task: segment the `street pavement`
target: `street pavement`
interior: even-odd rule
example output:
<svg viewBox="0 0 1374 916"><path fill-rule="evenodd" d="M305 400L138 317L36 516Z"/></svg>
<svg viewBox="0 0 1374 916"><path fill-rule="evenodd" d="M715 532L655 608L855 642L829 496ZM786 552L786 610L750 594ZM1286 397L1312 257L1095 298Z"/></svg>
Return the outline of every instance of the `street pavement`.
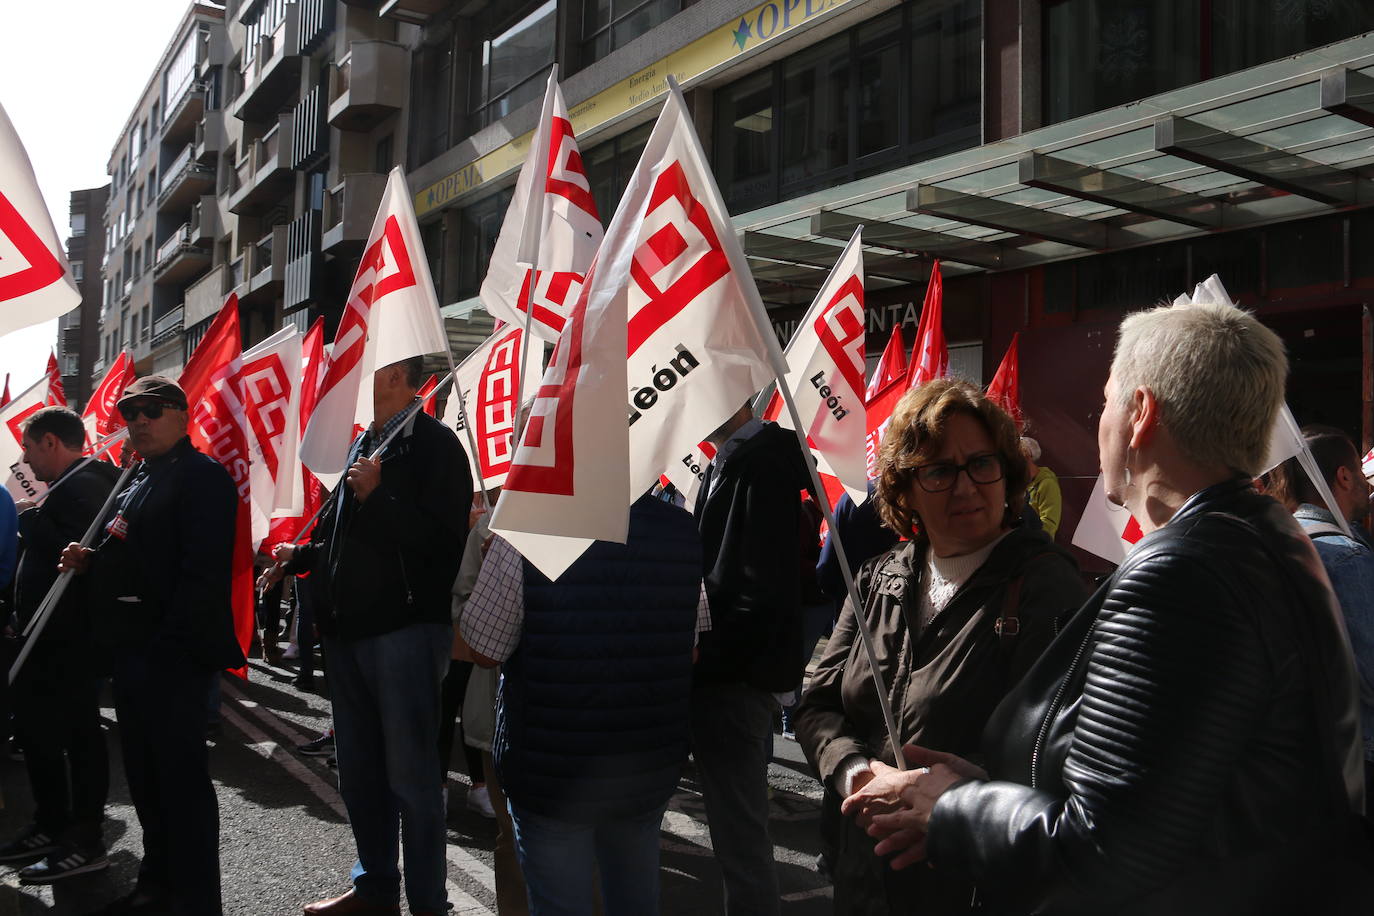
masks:
<svg viewBox="0 0 1374 916"><path fill-rule="evenodd" d="M291 683L292 670L252 659L249 681L223 677L220 732L213 738L211 765L220 807L221 865L225 911L230 916L298 916L304 903L345 892L355 853L337 786L337 773L320 758L303 757L294 750L329 726L327 683L317 675L317 691L301 691ZM104 712L111 753L112 781L105 828L112 866L106 872L72 878L52 887L19 887L16 868L0 867L0 916L37 913L84 916L133 889L142 841L119 761L117 723L107 698ZM771 826L785 915L807 916L831 912L831 887L814 868L820 845L818 828L821 791L795 742L775 738L775 761L770 768ZM703 802L690 761L665 817L661 837L662 914L705 916L723 912L719 870L712 855ZM465 808L466 776L454 771L449 796L447 857L451 913L484 914L497 912L492 860L495 825ZM23 762L0 758L0 842L29 824L33 806ZM453 754L453 767L464 766L461 752Z"/></svg>

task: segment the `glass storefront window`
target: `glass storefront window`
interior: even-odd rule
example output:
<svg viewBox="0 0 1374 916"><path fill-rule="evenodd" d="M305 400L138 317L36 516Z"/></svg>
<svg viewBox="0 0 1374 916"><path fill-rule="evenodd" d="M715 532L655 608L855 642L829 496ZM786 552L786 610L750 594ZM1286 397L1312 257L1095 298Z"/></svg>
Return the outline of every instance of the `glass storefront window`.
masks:
<svg viewBox="0 0 1374 916"><path fill-rule="evenodd" d="M609 222L629 180L638 162L654 125L650 122L593 147L583 153L583 162L599 215L603 225Z"/></svg>
<svg viewBox="0 0 1374 916"><path fill-rule="evenodd" d="M542 97L547 69L554 62L557 0L547 0L498 34L482 43L478 78L474 82L470 106L482 125L498 120L528 102Z"/></svg>
<svg viewBox="0 0 1374 916"><path fill-rule="evenodd" d="M623 46L668 19L682 9L682 0L585 0L583 23L583 61L590 63Z"/></svg>
<svg viewBox="0 0 1374 916"><path fill-rule="evenodd" d="M804 50L719 90L714 98L713 166L730 209L740 212L979 142L981 97L981 6L979 0L914 1Z"/></svg>
<svg viewBox="0 0 1374 916"><path fill-rule="evenodd" d="M514 190L508 189L473 204L460 211L457 245L453 249L459 258L458 275L458 287L452 299L461 300L478 294L510 201Z"/></svg>

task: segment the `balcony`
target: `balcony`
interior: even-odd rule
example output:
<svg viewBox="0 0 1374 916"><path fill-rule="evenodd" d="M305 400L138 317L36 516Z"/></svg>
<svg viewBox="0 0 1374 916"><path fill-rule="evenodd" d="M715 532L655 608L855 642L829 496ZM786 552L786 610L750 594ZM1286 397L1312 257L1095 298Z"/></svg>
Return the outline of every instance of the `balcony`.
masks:
<svg viewBox="0 0 1374 916"><path fill-rule="evenodd" d="M106 360L102 357L98 357L92 365L91 373L93 382L97 380L106 367ZM94 389L94 384L92 386Z"/></svg>
<svg viewBox="0 0 1374 916"><path fill-rule="evenodd" d="M211 259L210 251L196 245L192 240L190 223L179 226L157 250L154 271L154 284L166 286L180 286L197 277L209 266Z"/></svg>
<svg viewBox="0 0 1374 916"><path fill-rule="evenodd" d="M120 301L122 305L127 305L132 295L134 284L134 280L132 277L125 280L123 284L122 292Z"/></svg>
<svg viewBox="0 0 1374 916"><path fill-rule="evenodd" d="M173 143L183 140L189 140L205 111L205 100L209 85L205 81L194 79L186 79L174 100L169 102L162 126L162 139L164 143ZM169 94L169 98L179 90L173 89Z"/></svg>
<svg viewBox="0 0 1374 916"><path fill-rule="evenodd" d="M180 337L184 324L184 305L179 305L155 320L150 343L153 348L159 348Z"/></svg>
<svg viewBox="0 0 1374 916"><path fill-rule="evenodd" d="M300 14L300 49L302 54L309 55L324 43L335 27L335 5L333 0L297 0L301 7Z"/></svg>
<svg viewBox="0 0 1374 916"><path fill-rule="evenodd" d="M408 55L405 47L389 41L368 40L351 42L348 52L335 69L328 118L331 125L342 130L367 131L402 107L409 78Z"/></svg>
<svg viewBox="0 0 1374 916"><path fill-rule="evenodd" d="M151 367L147 365L138 365L149 358L152 354L151 335L147 327L141 329L136 338L130 340L130 350L138 370L148 371Z"/></svg>
<svg viewBox="0 0 1374 916"><path fill-rule="evenodd" d="M323 266L323 257L320 250L320 211L310 210L295 220L288 226L286 266L283 294L283 310L288 311L304 306L317 298Z"/></svg>
<svg viewBox="0 0 1374 916"><path fill-rule="evenodd" d="M186 289L184 301L185 319L186 326L194 326L205 319L216 314L223 305L227 291L225 284L226 271L224 266L220 265L212 269L197 281Z"/></svg>
<svg viewBox="0 0 1374 916"><path fill-rule="evenodd" d="M328 191L324 202L321 250L329 252L336 257L357 254L367 240L387 183L387 176L374 173L356 173L348 176Z"/></svg>
<svg viewBox="0 0 1374 916"><path fill-rule="evenodd" d="M293 95L301 68L299 41L299 3L288 1L282 21L273 33L262 37L242 72L244 90L234 102L231 111L233 116L245 121L265 121L280 109L283 99Z"/></svg>
<svg viewBox="0 0 1374 916"><path fill-rule="evenodd" d="M214 168L192 159L193 145L188 143L163 173L159 183L157 209L159 213L185 210L199 197L207 191L213 191L215 178Z"/></svg>
<svg viewBox="0 0 1374 916"><path fill-rule="evenodd" d="M247 249L245 273L247 279L246 290L241 293L239 301L249 304L273 302L282 289L285 272L288 232L288 225L273 226L272 232Z"/></svg>
<svg viewBox="0 0 1374 916"><path fill-rule="evenodd" d="M192 209L190 223L190 239L193 244L208 248L224 231L217 196L204 194Z"/></svg>
<svg viewBox="0 0 1374 916"><path fill-rule="evenodd" d="M432 16L446 9L450 0L384 0L377 15L399 21L421 25L426 24Z"/></svg>
<svg viewBox="0 0 1374 916"><path fill-rule="evenodd" d="M235 188L231 191L229 211L243 215L257 215L267 210L294 186L295 176L291 169L292 153L292 130L293 112L279 114L277 122L262 139L253 142L248 148L248 155L236 165Z"/></svg>
<svg viewBox="0 0 1374 916"><path fill-rule="evenodd" d="M221 112L212 111L206 113L196 126L193 142L193 154L196 161L210 165L227 147L226 131Z"/></svg>
<svg viewBox="0 0 1374 916"><path fill-rule="evenodd" d="M198 39L196 74L200 78L206 78L213 67L225 65L227 59L226 54L226 42L223 37L207 30L201 32Z"/></svg>
<svg viewBox="0 0 1374 916"><path fill-rule="evenodd" d="M326 119L326 86L318 84L301 98L292 112L292 169L299 171L305 171L319 162L328 154L329 131Z"/></svg>

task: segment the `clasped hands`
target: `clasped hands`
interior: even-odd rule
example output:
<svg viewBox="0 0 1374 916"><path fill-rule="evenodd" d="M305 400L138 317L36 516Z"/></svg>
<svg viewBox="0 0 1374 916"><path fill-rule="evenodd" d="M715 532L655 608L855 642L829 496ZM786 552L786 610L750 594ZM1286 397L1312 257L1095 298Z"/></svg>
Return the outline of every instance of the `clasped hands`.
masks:
<svg viewBox="0 0 1374 916"><path fill-rule="evenodd" d="M841 814L853 817L860 828L879 840L874 850L878 856L892 856L889 865L898 871L926 859L926 832L935 803L942 794L955 783L969 778L986 779L987 775L982 769L952 754L939 752L913 745L901 747L904 758L913 768L903 771L876 760L870 761L868 773L861 773L852 780L851 793L841 804Z"/></svg>

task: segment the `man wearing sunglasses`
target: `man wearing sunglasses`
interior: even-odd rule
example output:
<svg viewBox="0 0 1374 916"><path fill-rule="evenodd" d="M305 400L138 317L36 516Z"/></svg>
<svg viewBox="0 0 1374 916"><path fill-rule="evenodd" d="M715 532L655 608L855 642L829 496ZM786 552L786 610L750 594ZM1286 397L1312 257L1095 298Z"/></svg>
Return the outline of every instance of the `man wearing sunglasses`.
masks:
<svg viewBox="0 0 1374 916"><path fill-rule="evenodd" d="M93 633L111 674L127 782L143 832L144 854L135 891L104 911L113 914L169 913L217 916L222 912L218 852L218 812L205 743L206 704L212 681L224 669L246 664L234 635L230 601L232 560L238 495L228 472L216 461L198 451L187 436L188 406L184 392L172 379L149 375L130 384L116 406L128 424L131 446L143 462L107 514L93 549L71 543L62 554L62 568L88 575Z"/></svg>

